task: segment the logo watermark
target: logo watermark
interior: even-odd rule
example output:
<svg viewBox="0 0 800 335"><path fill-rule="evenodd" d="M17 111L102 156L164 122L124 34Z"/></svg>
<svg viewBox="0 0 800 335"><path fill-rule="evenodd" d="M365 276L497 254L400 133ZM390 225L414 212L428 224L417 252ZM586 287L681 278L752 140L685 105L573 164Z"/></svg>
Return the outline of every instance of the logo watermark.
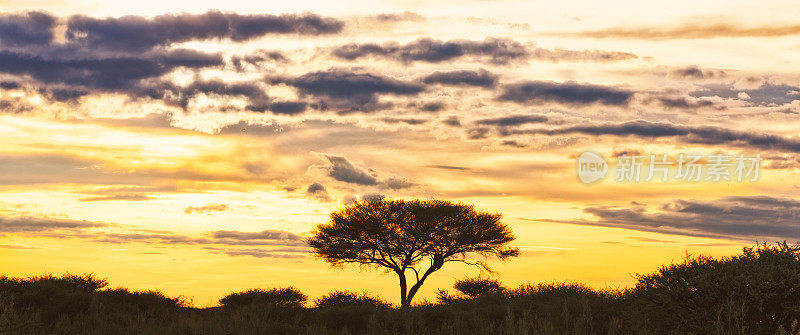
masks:
<svg viewBox="0 0 800 335"><path fill-rule="evenodd" d="M601 179L605 178L608 171L608 165L601 155L590 151L584 151L578 158L578 176L583 183L592 183Z"/></svg>
<svg viewBox="0 0 800 335"><path fill-rule="evenodd" d="M681 153L674 156L664 154L634 155L630 156L623 154L617 157L614 169L613 180L620 183L649 182L654 180L664 182L672 180L688 182L753 182L758 181L759 177L761 158L759 153L753 156L718 154L705 155L693 153ZM606 160L598 153L591 151L584 151L577 157L577 170L579 179L586 184L593 183L605 178L610 168Z"/></svg>

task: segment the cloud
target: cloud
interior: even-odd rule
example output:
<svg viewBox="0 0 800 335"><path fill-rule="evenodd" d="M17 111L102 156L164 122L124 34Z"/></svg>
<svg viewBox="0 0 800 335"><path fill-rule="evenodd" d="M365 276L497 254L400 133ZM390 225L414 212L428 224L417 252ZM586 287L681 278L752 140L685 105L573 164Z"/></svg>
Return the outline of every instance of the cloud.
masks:
<svg viewBox="0 0 800 335"><path fill-rule="evenodd" d="M130 243L169 244L202 245L250 246L273 246L296 247L303 247L307 246L305 241L299 236L289 232L274 230L266 230L259 232L248 232L221 230L208 233L208 237L198 237L175 234L170 232L148 233L109 233L99 232L91 234L86 234L74 235L70 237L88 238L96 242L121 244Z"/></svg>
<svg viewBox="0 0 800 335"><path fill-rule="evenodd" d="M491 73L483 68L477 71L466 70L443 72L438 71L424 77L422 81L427 84L438 84L458 86L463 85L467 86L492 87L497 83L499 76Z"/></svg>
<svg viewBox="0 0 800 335"><path fill-rule="evenodd" d="M653 99L663 106L669 108L689 109L704 108L714 108L720 110L727 108L724 106L717 106L713 101L707 100L702 99L690 100L684 97L660 97Z"/></svg>
<svg viewBox="0 0 800 335"><path fill-rule="evenodd" d="M697 66L687 66L689 67L678 68L670 71L669 74L670 76L678 78L697 79L712 79L723 78L727 76L726 72L721 70L704 70Z"/></svg>
<svg viewBox="0 0 800 335"><path fill-rule="evenodd" d="M210 250L225 250L224 254L233 256L246 255L257 257L266 257L267 252L276 257L284 257L288 254L293 254L297 258L310 251L302 236L293 233L279 230L265 230L257 232L245 232L233 230L220 230L207 233L205 237L199 237L176 234L171 232L121 233L98 230L94 228L109 228L113 226L107 223L40 217L8 217L0 216L0 233L15 234L22 234L26 236L57 238L84 239L100 243L111 243L116 244L137 243L179 245L199 245ZM244 246L260 246L269 248L251 249L221 249L215 246L239 247Z"/></svg>
<svg viewBox="0 0 800 335"><path fill-rule="evenodd" d="M380 22L399 22L403 21L422 22L426 21L425 17L415 12L406 11L399 13L388 13L375 15L370 17Z"/></svg>
<svg viewBox="0 0 800 335"><path fill-rule="evenodd" d="M54 29L58 22L58 18L44 12L33 11L25 13L0 15L0 43L5 46L26 46L45 45L53 42L55 35Z"/></svg>
<svg viewBox="0 0 800 335"><path fill-rule="evenodd" d="M475 123L479 125L484 125L501 126L505 127L510 126L517 126L525 124L534 123L544 123L548 121L548 119L546 116L538 115L514 115L512 116L502 117L498 118L482 119L476 121Z"/></svg>
<svg viewBox="0 0 800 335"><path fill-rule="evenodd" d="M457 116L451 116L441 121L444 124L451 127L460 127L461 125L461 123Z"/></svg>
<svg viewBox="0 0 800 335"><path fill-rule="evenodd" d="M111 91L124 91L136 86L139 80L161 76L179 67L207 67L223 64L219 56L206 55L200 58L197 52L182 52L176 55L174 52L137 57L93 58L69 59L53 59L40 56L3 50L0 54L0 72L23 76L29 76L42 83L49 84L55 84L74 85Z"/></svg>
<svg viewBox="0 0 800 335"><path fill-rule="evenodd" d="M371 173L355 166L348 160L344 157L338 156L324 155L327 160L331 164L324 169L328 172L328 175L339 181L362 185L374 185L378 184L377 178Z"/></svg>
<svg viewBox="0 0 800 335"><path fill-rule="evenodd" d="M783 25L757 26L746 27L739 23L727 22L708 23L690 22L679 26L669 27L613 28L598 30L567 33L557 33L552 35L576 37L644 39L656 40L675 39L699 39L729 37L779 37L800 34L800 25Z"/></svg>
<svg viewBox="0 0 800 335"><path fill-rule="evenodd" d="M471 168L459 166L443 165L428 165L424 167L439 169L450 170L468 171L472 170Z"/></svg>
<svg viewBox="0 0 800 335"><path fill-rule="evenodd" d="M596 136L603 135L626 136L635 136L651 138L668 137L678 137L685 143L713 145L724 144L735 146L755 148L765 150L783 151L795 153L800 153L800 140L777 135L739 131L711 126L694 127L667 123L657 123L641 120L619 123L612 123L588 125L580 125L554 129L520 130L508 130L504 132L505 135L518 134L535 134L556 135L577 133Z"/></svg>
<svg viewBox="0 0 800 335"><path fill-rule="evenodd" d="M390 94L402 96L410 96L418 94L424 90L424 86L418 83L399 80L384 76L357 71L355 72L343 69L332 68L322 71L310 72L295 78L274 78L275 82L284 83L298 89L302 95L316 97L318 108L323 109L333 108L345 111L368 111L377 107L377 96L383 94Z"/></svg>
<svg viewBox="0 0 800 335"><path fill-rule="evenodd" d="M782 105L789 103L796 100L800 100L800 87L783 84L778 84L764 83L756 88L742 89L737 89L735 85L725 84L712 84L704 85L702 89L689 93L694 97L719 97L727 99L741 99L755 104L767 106Z"/></svg>
<svg viewBox="0 0 800 335"><path fill-rule="evenodd" d="M381 44L373 43L358 44L354 43L340 46L333 49L330 53L337 58L347 60L354 60L364 57L383 58L406 63L419 62L438 63L468 57L477 60L484 60L496 65L505 65L515 62L521 62L533 59L556 62L561 61L596 61L600 62L624 60L638 58L635 54L612 51L588 50L579 51L560 49L529 48L519 42L506 38L487 38L482 41L462 40L443 41L426 37L404 44L400 44L396 42L389 42Z"/></svg>
<svg viewBox="0 0 800 335"><path fill-rule="evenodd" d="M669 234L721 238L739 240L751 242L758 241L762 242L779 240L800 241L800 202L794 199L765 196L731 196L710 201L690 200L677 200L664 204L655 212L643 207L624 208L604 206L585 207L584 212L594 216L596 220L578 220L558 221L568 223L621 228Z"/></svg>
<svg viewBox="0 0 800 335"><path fill-rule="evenodd" d="M307 194L325 202L332 201L327 191L323 185L315 182L309 185L306 191Z"/></svg>
<svg viewBox="0 0 800 335"><path fill-rule="evenodd" d="M428 122L429 121L424 119L410 118L397 118L387 117L385 118L381 118L381 122L382 121L389 124L397 124L399 123L411 125L419 125L424 124Z"/></svg>
<svg viewBox="0 0 800 335"><path fill-rule="evenodd" d="M177 69L223 68L225 61L221 55L183 48L172 48L173 45L196 40L225 39L240 42L271 34L290 34L313 35L336 33L343 29L343 21L308 13L276 15L265 14L247 15L210 11L203 14L167 14L150 18L138 16L96 18L80 15L63 18L40 12L0 15L0 72L20 77L37 92L52 101L74 102L89 94L110 92L125 94L135 98L161 99L168 104L185 107L190 100L201 94L213 94L224 97L244 97L250 101L244 110L294 115L306 110L303 102L285 102L269 103L263 88L254 82L233 83L197 78L185 85L175 85L161 77ZM246 64L258 65L267 60L279 62L287 60L280 52L258 50L252 54L231 57L230 63L239 70Z"/></svg>
<svg viewBox="0 0 800 335"><path fill-rule="evenodd" d="M541 48L536 48L531 53L531 59L544 60L554 62L566 61L581 62L607 62L629 60L638 58L638 56L632 53L616 51L592 50L569 50L557 48L552 50Z"/></svg>
<svg viewBox="0 0 800 335"><path fill-rule="evenodd" d="M544 81L527 81L504 86L502 94L497 98L502 101L510 101L520 103L529 103L552 102L573 105L586 105L596 103L611 105L626 105L633 95L633 92L612 87L571 82L566 82L560 83Z"/></svg>
<svg viewBox="0 0 800 335"><path fill-rule="evenodd" d="M186 109L192 100L201 95L211 95L231 97L241 97L247 99L248 104L244 109L259 112L274 108L269 101L270 100L262 84L256 81L236 82L230 82L217 79L210 79L208 80L195 80L187 85L181 86L172 83L158 82L149 86L138 88L136 93L138 96L161 100L166 103Z"/></svg>
<svg viewBox="0 0 800 335"><path fill-rule="evenodd" d="M413 187L415 184L411 182L404 178L390 177L383 181L382 184L385 188L393 189L395 190Z"/></svg>
<svg viewBox="0 0 800 335"><path fill-rule="evenodd" d="M213 212L221 212L226 211L230 209L228 205L226 204L213 203L207 205L195 207L196 206L189 206L183 209L185 214L194 214L192 213L201 214L207 214Z"/></svg>
<svg viewBox="0 0 800 335"><path fill-rule="evenodd" d="M127 16L116 18L94 18L77 14L67 19L66 37L70 41L94 49L137 51L144 51L160 46L165 46L194 40L229 39L233 41L245 41L269 34L290 34L315 35L337 33L341 31L344 25L343 21L314 14L288 14L278 15L264 14L244 15L214 11L209 11L203 14L169 14L147 18L139 16Z"/></svg>
<svg viewBox="0 0 800 335"><path fill-rule="evenodd" d="M230 256L249 256L257 258L300 258L307 257L310 253L310 249L289 249L285 248L277 249L226 249L212 248L208 247L207 249L221 252Z"/></svg>
<svg viewBox="0 0 800 335"><path fill-rule="evenodd" d="M375 193L371 193L369 194L365 194L361 196L361 200L367 202L376 202L384 200L387 197L384 195Z"/></svg>
<svg viewBox="0 0 800 335"><path fill-rule="evenodd" d="M335 48L331 53L336 57L341 59L352 60L367 56L387 58L403 62L424 61L422 62L436 63L451 60L462 56L487 57L491 63L504 64L514 60L523 60L527 58L528 53L525 47L518 42L509 39L493 38L488 38L483 41L455 40L451 41L444 41L427 38L421 38L405 45L401 45L395 42L386 43L381 45L372 43L362 44L349 44Z"/></svg>
<svg viewBox="0 0 800 335"><path fill-rule="evenodd" d="M303 113L307 108L308 104L304 102L288 101L277 101L269 104L268 108L272 113L282 115L297 115Z"/></svg>
<svg viewBox="0 0 800 335"><path fill-rule="evenodd" d="M146 195L140 194L119 194L115 195L92 197L82 198L78 201L88 202L101 201L139 201L154 200L155 198L150 197Z"/></svg>
<svg viewBox="0 0 800 335"><path fill-rule="evenodd" d="M107 227L108 224L96 222L63 219L49 218L25 217L0 217L0 232L5 233L18 233L41 232L66 231L79 231L85 229Z"/></svg>
<svg viewBox="0 0 800 335"><path fill-rule="evenodd" d="M212 232L211 236L218 239L247 240L279 240L302 241L302 238L298 235L289 232L276 230L265 230L258 232L246 232L226 230Z"/></svg>

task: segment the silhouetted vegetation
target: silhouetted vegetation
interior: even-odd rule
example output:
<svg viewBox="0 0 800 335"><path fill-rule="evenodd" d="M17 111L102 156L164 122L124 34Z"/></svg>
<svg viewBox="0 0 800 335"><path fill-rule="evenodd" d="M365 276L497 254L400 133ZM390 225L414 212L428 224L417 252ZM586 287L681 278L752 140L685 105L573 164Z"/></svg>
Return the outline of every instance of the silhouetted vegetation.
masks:
<svg viewBox="0 0 800 335"><path fill-rule="evenodd" d="M428 277L449 262L460 262L488 268L484 262L473 262L467 259L468 255L475 254L487 257L493 256L502 260L519 255L518 249L507 245L516 238L508 226L502 222L502 215L476 211L473 205L460 204L442 200L389 200L385 201L358 202L331 213L330 223L319 225L308 242L315 255L336 266L353 263L378 267L395 273L399 278L401 309L409 306L415 295Z"/></svg>
<svg viewBox="0 0 800 335"><path fill-rule="evenodd" d="M231 308L254 305L267 304L271 304L283 306L291 306L300 307L307 301L308 297L296 288L291 287L287 288L275 288L267 290L261 289L253 289L241 292L232 293L219 300L221 306L227 308Z"/></svg>
<svg viewBox="0 0 800 335"><path fill-rule="evenodd" d="M652 273L636 275L636 286L625 290L596 290L578 283L545 283L506 288L498 281L485 278L464 279L455 282L455 294L440 290L440 301L419 303L402 310L368 294L343 291L334 291L309 303L301 292L293 288L255 289L229 295L219 300L222 307L190 308L186 299L166 297L155 291L131 292L125 289L108 289L106 281L91 275L42 276L27 278L0 278L0 332L20 334L295 334L800 334L800 248L783 243L745 248L742 254L716 259L704 256L688 257L682 262L665 266Z"/></svg>

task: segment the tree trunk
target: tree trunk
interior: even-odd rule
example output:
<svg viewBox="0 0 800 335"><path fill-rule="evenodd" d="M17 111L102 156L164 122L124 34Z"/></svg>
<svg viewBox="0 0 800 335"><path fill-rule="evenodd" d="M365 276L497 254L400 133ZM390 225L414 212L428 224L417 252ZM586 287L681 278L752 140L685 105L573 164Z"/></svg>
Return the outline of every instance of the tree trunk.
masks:
<svg viewBox="0 0 800 335"><path fill-rule="evenodd" d="M401 309L404 310L408 308L410 298L409 300L407 297L407 281L405 275L405 273L401 271L395 271L398 275L400 283L401 299Z"/></svg>

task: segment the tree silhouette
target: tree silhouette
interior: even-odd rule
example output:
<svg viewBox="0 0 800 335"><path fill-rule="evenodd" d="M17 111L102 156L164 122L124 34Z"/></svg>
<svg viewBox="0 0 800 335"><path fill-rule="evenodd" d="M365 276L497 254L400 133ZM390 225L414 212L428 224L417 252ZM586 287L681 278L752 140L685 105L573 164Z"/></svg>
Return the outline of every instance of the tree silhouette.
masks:
<svg viewBox="0 0 800 335"><path fill-rule="evenodd" d="M318 225L308 243L317 256L334 265L353 263L383 268L398 275L401 295L401 307L406 308L428 277L448 262L461 262L489 269L485 263L471 261L467 255L475 254L487 257L494 256L502 260L519 255L518 249L506 245L515 239L508 226L501 221L502 215L476 211L474 206L454 203L441 200L394 200L390 201L360 202L345 207L331 214L329 223Z"/></svg>

